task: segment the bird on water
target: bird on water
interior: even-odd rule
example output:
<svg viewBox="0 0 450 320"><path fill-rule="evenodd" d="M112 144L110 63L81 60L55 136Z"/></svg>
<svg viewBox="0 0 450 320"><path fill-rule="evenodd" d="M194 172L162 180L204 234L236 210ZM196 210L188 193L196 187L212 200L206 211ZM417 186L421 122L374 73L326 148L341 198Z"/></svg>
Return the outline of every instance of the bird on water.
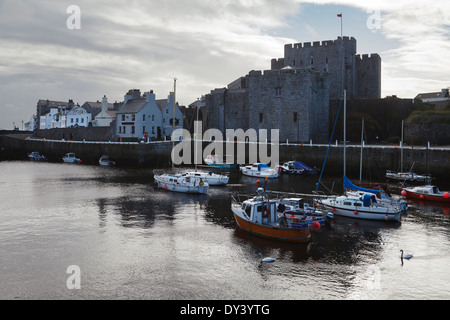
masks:
<svg viewBox="0 0 450 320"><path fill-rule="evenodd" d="M270 263L275 261L277 259L269 257L263 258L262 259L262 254L260 253L259 255L261 258L260 262L263 263Z"/></svg>
<svg viewBox="0 0 450 320"><path fill-rule="evenodd" d="M405 256L403 250L400 250L401 254L401 259L404 260L402 259L406 259L408 260L412 258L414 256L411 254L405 254Z"/></svg>

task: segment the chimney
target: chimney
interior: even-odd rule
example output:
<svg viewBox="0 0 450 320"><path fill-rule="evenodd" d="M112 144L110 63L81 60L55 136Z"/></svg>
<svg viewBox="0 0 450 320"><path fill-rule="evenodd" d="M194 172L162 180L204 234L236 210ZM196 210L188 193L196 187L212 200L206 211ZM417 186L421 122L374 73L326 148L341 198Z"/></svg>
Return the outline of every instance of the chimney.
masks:
<svg viewBox="0 0 450 320"><path fill-rule="evenodd" d="M156 103L155 98L155 93L154 95L153 90L149 90L151 91L145 93L144 96L145 97L147 102L151 102Z"/></svg>
<svg viewBox="0 0 450 320"><path fill-rule="evenodd" d="M106 95L104 95L104 97L102 99L102 112L107 112L108 108L108 101Z"/></svg>

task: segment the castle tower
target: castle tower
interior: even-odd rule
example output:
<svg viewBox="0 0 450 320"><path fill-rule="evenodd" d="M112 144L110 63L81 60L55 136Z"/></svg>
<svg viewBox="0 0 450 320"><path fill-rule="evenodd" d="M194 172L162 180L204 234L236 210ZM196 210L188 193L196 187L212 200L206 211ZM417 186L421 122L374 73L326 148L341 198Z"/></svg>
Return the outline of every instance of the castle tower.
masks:
<svg viewBox="0 0 450 320"><path fill-rule="evenodd" d="M378 54L373 54L369 57L365 54L363 59L356 55L356 40L352 37L339 37L335 40L319 41L311 43L303 43L289 44L285 45L284 58L278 59L272 59L271 68L273 70L281 69L288 66L295 68L312 68L320 72L326 72L329 74L330 86L330 99L338 99L342 97L343 88L347 90L347 96L353 98L359 97L378 98L381 96L381 59Z"/></svg>

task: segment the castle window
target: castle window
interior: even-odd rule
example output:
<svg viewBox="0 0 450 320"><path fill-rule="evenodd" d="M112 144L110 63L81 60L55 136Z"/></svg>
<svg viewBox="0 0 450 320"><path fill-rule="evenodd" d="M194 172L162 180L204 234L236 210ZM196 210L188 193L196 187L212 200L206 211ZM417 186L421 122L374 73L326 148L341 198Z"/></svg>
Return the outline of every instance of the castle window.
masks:
<svg viewBox="0 0 450 320"><path fill-rule="evenodd" d="M262 123L263 121L263 113L259 113L259 123Z"/></svg>
<svg viewBox="0 0 450 320"><path fill-rule="evenodd" d="M314 59L315 58L311 57L311 65L315 64L314 63Z"/></svg>
<svg viewBox="0 0 450 320"><path fill-rule="evenodd" d="M294 112L293 120L295 124L296 123L298 119L298 113L296 112Z"/></svg>
<svg viewBox="0 0 450 320"><path fill-rule="evenodd" d="M328 65L328 58L326 58L326 62Z"/></svg>
<svg viewBox="0 0 450 320"><path fill-rule="evenodd" d="M297 61L293 60L293 66L297 65L296 64L296 62Z"/></svg>
<svg viewBox="0 0 450 320"><path fill-rule="evenodd" d="M281 96L281 87L277 87L276 89L275 87L275 96Z"/></svg>
<svg viewBox="0 0 450 320"><path fill-rule="evenodd" d="M143 121L145 121L145 117L146 118L144 113L143 116Z"/></svg>

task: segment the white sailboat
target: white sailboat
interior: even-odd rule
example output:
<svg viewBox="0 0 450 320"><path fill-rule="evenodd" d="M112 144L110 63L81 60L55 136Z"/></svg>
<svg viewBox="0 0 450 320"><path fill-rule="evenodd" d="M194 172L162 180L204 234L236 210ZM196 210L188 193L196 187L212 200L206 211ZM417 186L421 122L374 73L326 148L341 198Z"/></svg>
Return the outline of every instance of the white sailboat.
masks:
<svg viewBox="0 0 450 320"><path fill-rule="evenodd" d="M185 174L180 173L178 174L168 174L154 175L154 179L158 187L165 190L177 192L188 193L206 194L209 189L209 184L200 177L192 177Z"/></svg>
<svg viewBox="0 0 450 320"><path fill-rule="evenodd" d="M278 178L279 175L278 170L270 168L267 164L261 163L255 163L252 165L244 166L240 167L240 171L245 175L253 177L259 177L266 178L264 177L273 178Z"/></svg>
<svg viewBox="0 0 450 320"><path fill-rule="evenodd" d="M382 201L376 197L374 193L366 192L363 190L358 190L362 193L354 192L347 192L348 185L346 185L347 178L346 177L346 159L345 155L346 143L345 145L346 135L345 121L346 113L346 92L344 89L344 194L340 196L334 196L318 200L324 206L331 209L335 215L361 219L395 221L399 221L401 218L403 208L401 205L388 201Z"/></svg>

